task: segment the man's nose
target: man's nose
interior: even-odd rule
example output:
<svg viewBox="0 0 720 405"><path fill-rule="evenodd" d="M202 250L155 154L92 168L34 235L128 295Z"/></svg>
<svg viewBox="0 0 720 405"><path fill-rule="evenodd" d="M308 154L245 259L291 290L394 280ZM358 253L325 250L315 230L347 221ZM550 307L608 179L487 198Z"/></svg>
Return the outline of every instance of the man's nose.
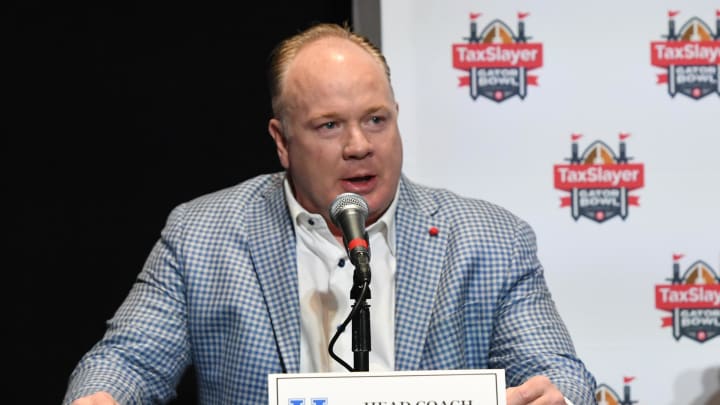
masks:
<svg viewBox="0 0 720 405"><path fill-rule="evenodd" d="M343 150L343 157L346 159L361 159L366 157L372 153L373 144L360 127L355 126L351 126L348 132Z"/></svg>

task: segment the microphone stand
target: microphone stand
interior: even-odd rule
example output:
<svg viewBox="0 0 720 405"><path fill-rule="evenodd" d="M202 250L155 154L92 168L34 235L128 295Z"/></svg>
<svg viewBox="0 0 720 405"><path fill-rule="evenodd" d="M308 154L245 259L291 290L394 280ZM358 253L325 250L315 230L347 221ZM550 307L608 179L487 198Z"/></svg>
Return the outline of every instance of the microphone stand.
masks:
<svg viewBox="0 0 720 405"><path fill-rule="evenodd" d="M371 349L370 318L369 305L366 300L371 298L370 285L371 276L369 263L370 259L369 254L365 252L360 252L352 261L355 266L353 277L353 286L350 293L350 298L356 301L353 304L354 313L352 320L352 349L354 357L354 371L369 371L369 353Z"/></svg>

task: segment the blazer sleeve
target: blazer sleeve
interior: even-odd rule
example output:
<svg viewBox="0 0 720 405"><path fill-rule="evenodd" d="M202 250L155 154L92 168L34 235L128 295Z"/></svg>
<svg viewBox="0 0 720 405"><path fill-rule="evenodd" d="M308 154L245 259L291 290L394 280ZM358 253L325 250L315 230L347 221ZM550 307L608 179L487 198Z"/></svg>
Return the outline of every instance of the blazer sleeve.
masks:
<svg viewBox="0 0 720 405"><path fill-rule="evenodd" d="M174 389L190 361L190 350L188 334L182 259L182 243L184 206L180 205L170 215L166 225L127 297L107 324L106 334L80 361L71 375L63 404L68 404L77 398L99 391L109 392L118 402L125 404L155 403L166 402L175 396Z"/></svg>
<svg viewBox="0 0 720 405"><path fill-rule="evenodd" d="M544 270L537 256L536 240L534 232L526 222L518 219L514 231L511 258L496 313L489 354L489 365L494 368L505 368L508 386L515 386L536 375L546 375L561 390L567 399L576 404L595 404L594 393L596 382L581 360L577 356L570 335L558 312L544 277Z"/></svg>

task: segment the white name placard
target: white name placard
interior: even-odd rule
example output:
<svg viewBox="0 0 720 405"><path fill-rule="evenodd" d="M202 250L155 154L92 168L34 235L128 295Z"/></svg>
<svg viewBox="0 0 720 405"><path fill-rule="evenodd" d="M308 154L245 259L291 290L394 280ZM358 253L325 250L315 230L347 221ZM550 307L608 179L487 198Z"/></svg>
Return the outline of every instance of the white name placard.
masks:
<svg viewBox="0 0 720 405"><path fill-rule="evenodd" d="M503 369L483 369L481 370L445 370L423 371L311 373L291 374L269 374L269 405L506 405L505 386L505 374Z"/></svg>

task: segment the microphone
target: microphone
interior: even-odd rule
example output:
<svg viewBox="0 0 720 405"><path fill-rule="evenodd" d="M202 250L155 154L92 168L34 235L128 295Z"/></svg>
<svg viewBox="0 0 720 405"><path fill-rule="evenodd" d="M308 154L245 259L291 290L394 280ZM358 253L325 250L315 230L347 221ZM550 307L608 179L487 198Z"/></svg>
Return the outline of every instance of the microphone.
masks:
<svg viewBox="0 0 720 405"><path fill-rule="evenodd" d="M351 262L355 267L353 278L353 285L350 291L350 298L355 300L350 313L346 320L337 331L330 343L329 350L331 356L351 371L369 371L369 353L371 349L370 316L367 299L371 298L370 285L371 276L370 265L370 256L368 236L365 226L369 211L367 202L360 195L353 193L342 193L335 198L329 208L330 219L342 232L344 244ZM350 368L345 362L334 354L332 348L336 339L351 319L352 321L352 348L354 359L354 369Z"/></svg>
<svg viewBox="0 0 720 405"><path fill-rule="evenodd" d="M329 207L329 211L330 217L335 225L342 231L344 244L353 265L362 267L369 266L370 253L367 233L365 229L365 224L369 211L367 203L363 197L357 194L348 192L338 195Z"/></svg>

